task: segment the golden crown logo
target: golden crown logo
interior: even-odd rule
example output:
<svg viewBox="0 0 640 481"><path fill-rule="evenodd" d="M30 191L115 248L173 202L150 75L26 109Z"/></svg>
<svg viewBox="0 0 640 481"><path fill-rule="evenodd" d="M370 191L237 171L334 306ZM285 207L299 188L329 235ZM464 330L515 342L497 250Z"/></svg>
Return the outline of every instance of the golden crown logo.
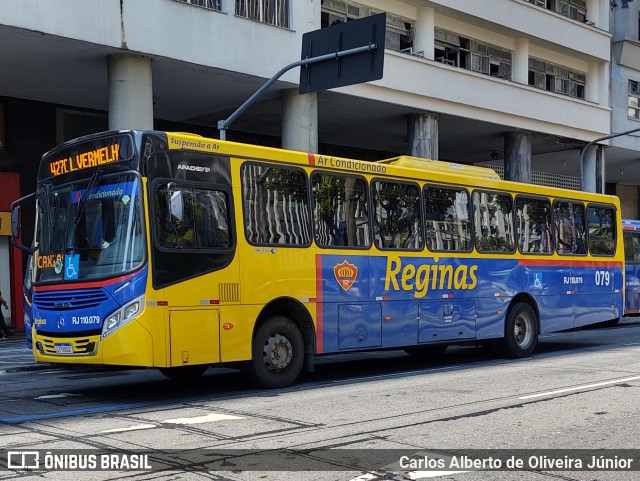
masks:
<svg viewBox="0 0 640 481"><path fill-rule="evenodd" d="M339 284L343 289L343 290L348 291L355 281L357 277L358 269L354 264L350 264L346 259L343 262L334 266L334 275Z"/></svg>

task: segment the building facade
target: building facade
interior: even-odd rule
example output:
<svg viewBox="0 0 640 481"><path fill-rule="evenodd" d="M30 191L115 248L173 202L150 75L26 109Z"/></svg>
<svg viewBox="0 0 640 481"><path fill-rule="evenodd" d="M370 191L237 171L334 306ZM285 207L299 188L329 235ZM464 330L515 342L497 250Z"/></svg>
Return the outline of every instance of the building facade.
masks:
<svg viewBox="0 0 640 481"><path fill-rule="evenodd" d="M287 72L229 127L227 139L370 160L408 154L494 167L508 179L615 193L622 197L625 217L638 216L638 201L640 136L632 134L596 144L581 156L581 149L590 141L640 126L640 44L638 40L638 2L601 0L313 0L0 0L0 172L12 173L10 182L21 196L33 192L38 162L43 153L64 140L105 129L150 128L185 131L217 137L217 122L226 118L282 67L300 59L302 36L307 32L383 12L387 14L385 68L382 80L306 95L298 95L299 68ZM0 238L0 278L10 292L12 324L21 324L20 262L8 263L8 233L3 229ZM8 213L8 202L3 202L0 211Z"/></svg>

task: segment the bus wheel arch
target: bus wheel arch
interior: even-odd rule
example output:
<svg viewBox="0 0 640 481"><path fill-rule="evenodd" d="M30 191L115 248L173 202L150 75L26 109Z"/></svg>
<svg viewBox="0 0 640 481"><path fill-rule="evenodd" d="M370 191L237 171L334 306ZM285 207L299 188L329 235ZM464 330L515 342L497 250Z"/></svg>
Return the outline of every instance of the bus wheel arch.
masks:
<svg viewBox="0 0 640 481"><path fill-rule="evenodd" d="M504 337L500 342L500 347L503 355L508 357L519 358L530 356L535 350L537 346L539 333L540 333L539 312L536 304L531 297L525 294L522 294L514 297L510 304L505 317L504 333Z"/></svg>
<svg viewBox="0 0 640 481"><path fill-rule="evenodd" d="M286 387L296 380L306 363L312 362L315 336L311 317L306 309L300 303L291 299L282 298L274 301L266 306L260 314L255 325L252 340L252 359L245 364L243 370L251 382L259 387L270 388Z"/></svg>

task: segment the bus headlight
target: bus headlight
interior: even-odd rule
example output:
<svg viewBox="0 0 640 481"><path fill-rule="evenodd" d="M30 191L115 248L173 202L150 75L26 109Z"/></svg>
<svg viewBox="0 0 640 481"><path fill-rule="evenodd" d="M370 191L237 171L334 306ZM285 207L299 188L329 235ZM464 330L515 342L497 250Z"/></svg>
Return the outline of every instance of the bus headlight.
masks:
<svg viewBox="0 0 640 481"><path fill-rule="evenodd" d="M102 339L104 339L116 330L125 325L133 319L140 313L144 304L144 295L135 299L118 310L109 315L106 319L103 325L102 335Z"/></svg>

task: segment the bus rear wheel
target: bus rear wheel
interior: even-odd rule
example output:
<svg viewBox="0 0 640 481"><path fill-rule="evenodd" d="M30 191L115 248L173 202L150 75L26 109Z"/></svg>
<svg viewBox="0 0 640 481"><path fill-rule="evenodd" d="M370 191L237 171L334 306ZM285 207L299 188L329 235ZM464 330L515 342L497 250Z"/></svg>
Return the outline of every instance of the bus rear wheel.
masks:
<svg viewBox="0 0 640 481"><path fill-rule="evenodd" d="M536 314L530 305L520 301L511 307L505 325L505 337L501 341L500 346L503 354L509 357L519 358L526 357L532 354L537 346L538 338L538 327Z"/></svg>
<svg viewBox="0 0 640 481"><path fill-rule="evenodd" d="M193 365L189 366L185 366L166 368L160 368L159 371L166 377L172 380L177 381L192 381L199 378L208 369L209 365Z"/></svg>
<svg viewBox="0 0 640 481"><path fill-rule="evenodd" d="M252 346L252 360L244 365L243 370L248 379L256 386L264 388L281 388L292 384L297 378L302 370L304 359L304 341L298 328L291 320L283 316L274 316L262 324L255 333Z"/></svg>

